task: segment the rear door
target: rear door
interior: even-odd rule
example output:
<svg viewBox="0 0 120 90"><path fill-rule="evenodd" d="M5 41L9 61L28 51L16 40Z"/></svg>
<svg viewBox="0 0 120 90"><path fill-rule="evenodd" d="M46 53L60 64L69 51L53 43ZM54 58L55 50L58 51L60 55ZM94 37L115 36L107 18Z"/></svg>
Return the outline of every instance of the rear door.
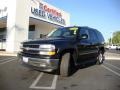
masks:
<svg viewBox="0 0 120 90"><path fill-rule="evenodd" d="M89 34L91 46L90 51L89 53L90 57L96 57L98 53L98 48L99 44L97 35L96 34L96 30L91 29L90 31L89 29Z"/></svg>

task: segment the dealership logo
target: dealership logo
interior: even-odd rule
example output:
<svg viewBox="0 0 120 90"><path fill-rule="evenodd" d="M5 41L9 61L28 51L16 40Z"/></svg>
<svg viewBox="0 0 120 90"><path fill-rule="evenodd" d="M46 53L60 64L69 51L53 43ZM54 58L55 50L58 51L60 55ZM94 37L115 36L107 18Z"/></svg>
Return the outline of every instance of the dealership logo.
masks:
<svg viewBox="0 0 120 90"><path fill-rule="evenodd" d="M34 3L35 3L37 7L31 7L31 12L33 15L47 20L50 21L64 25L66 24L65 21L66 20L62 18L62 16L61 12L57 11L57 10L52 8L45 4L44 4L41 2L37 0L32 0L33 2ZM37 6L38 5L40 6Z"/></svg>
<svg viewBox="0 0 120 90"><path fill-rule="evenodd" d="M25 50L30 50L30 48L28 47L26 47Z"/></svg>
<svg viewBox="0 0 120 90"><path fill-rule="evenodd" d="M39 8L53 15L60 17L62 17L62 14L56 10L49 7L48 6L41 3L39 3Z"/></svg>

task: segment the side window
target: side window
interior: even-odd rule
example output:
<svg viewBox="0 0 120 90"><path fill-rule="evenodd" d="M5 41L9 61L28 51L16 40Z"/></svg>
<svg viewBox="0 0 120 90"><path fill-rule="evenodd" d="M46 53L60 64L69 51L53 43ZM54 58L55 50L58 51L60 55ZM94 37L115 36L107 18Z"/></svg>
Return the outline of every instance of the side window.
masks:
<svg viewBox="0 0 120 90"><path fill-rule="evenodd" d="M62 36L70 36L71 35L70 31L65 31L67 32L64 32Z"/></svg>
<svg viewBox="0 0 120 90"><path fill-rule="evenodd" d="M96 33L99 40L99 42L104 42L104 39L102 35L98 30Z"/></svg>
<svg viewBox="0 0 120 90"><path fill-rule="evenodd" d="M98 42L98 39L96 34L94 30L89 30L90 41L96 43Z"/></svg>
<svg viewBox="0 0 120 90"><path fill-rule="evenodd" d="M88 39L86 40L89 40L89 33L87 29L81 28L79 33L79 37L80 36L84 34L87 34L88 35Z"/></svg>

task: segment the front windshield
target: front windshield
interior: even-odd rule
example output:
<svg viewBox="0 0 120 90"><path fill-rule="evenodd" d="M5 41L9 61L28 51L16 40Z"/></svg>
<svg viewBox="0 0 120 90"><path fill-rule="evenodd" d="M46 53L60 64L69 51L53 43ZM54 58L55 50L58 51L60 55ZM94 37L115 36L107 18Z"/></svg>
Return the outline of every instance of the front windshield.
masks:
<svg viewBox="0 0 120 90"><path fill-rule="evenodd" d="M54 30L50 33L49 33L47 37L75 37L77 33L78 29L77 27L70 27L68 28L59 28L55 30Z"/></svg>

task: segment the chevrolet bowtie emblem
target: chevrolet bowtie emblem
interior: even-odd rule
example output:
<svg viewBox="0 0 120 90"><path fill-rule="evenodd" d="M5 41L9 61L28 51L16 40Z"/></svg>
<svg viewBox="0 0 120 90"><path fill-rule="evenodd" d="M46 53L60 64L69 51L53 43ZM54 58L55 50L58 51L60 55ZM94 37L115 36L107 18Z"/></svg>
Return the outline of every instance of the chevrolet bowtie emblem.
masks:
<svg viewBox="0 0 120 90"><path fill-rule="evenodd" d="M30 48L28 47L24 48L27 50L30 50Z"/></svg>

